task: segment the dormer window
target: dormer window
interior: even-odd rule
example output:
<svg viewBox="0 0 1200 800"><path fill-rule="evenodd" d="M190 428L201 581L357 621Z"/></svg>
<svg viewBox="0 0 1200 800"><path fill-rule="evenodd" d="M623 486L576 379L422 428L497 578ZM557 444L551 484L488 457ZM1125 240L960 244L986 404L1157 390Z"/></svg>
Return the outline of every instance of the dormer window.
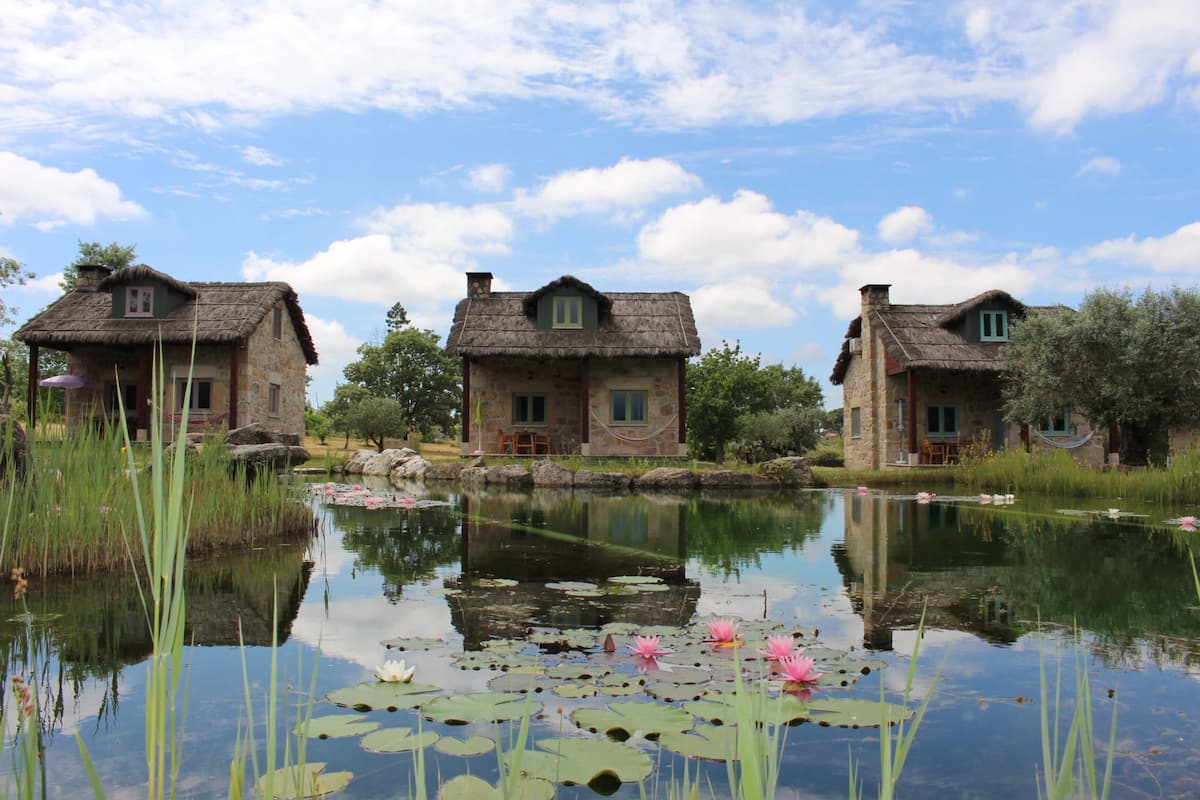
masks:
<svg viewBox="0 0 1200 800"><path fill-rule="evenodd" d="M1004 310L985 310L980 312L980 341L1008 341L1008 312Z"/></svg>
<svg viewBox="0 0 1200 800"><path fill-rule="evenodd" d="M582 296L554 296L553 301L553 314L552 327L556 329L579 329L583 327L582 316Z"/></svg>
<svg viewBox="0 0 1200 800"><path fill-rule="evenodd" d="M145 286L127 286L126 291L125 317L153 317L153 288Z"/></svg>

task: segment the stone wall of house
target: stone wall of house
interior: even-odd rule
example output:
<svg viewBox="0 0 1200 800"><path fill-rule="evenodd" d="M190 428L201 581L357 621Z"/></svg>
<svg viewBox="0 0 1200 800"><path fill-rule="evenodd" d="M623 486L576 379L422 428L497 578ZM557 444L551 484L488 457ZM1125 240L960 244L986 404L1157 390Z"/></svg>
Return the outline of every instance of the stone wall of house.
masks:
<svg viewBox="0 0 1200 800"><path fill-rule="evenodd" d="M468 440L461 445L463 454L477 452L496 453L499 448L499 435L526 430L550 435L552 453L600 456L685 456L687 447L678 442L677 361L673 359L594 359L588 362L590 398L588 413L590 443L584 449L581 419L581 360L548 360L509 358L494 358L471 362ZM647 425L613 426L609 424L610 392L614 390L643 390L647 392ZM546 399L546 425L516 424L513 420L513 395L543 395ZM481 412L482 426L475 422L477 403Z"/></svg>
<svg viewBox="0 0 1200 800"><path fill-rule="evenodd" d="M246 349L239 353L239 382L238 426L257 423L270 431L303 436L304 430L305 388L306 363L302 347L283 300L277 302L282 314L281 337L278 341L273 337L273 314L268 312L247 341ZM273 383L281 386L279 414L271 415L269 407L269 385ZM227 371L229 359L226 349L225 362Z"/></svg>
<svg viewBox="0 0 1200 800"><path fill-rule="evenodd" d="M92 388L65 390L65 412L68 425L75 426L102 417L115 418L119 412L117 408L109 409L105 408L105 396L108 384L136 385L138 377L138 365L135 351L122 349L93 346L81 347L67 353L67 373L90 379L96 385ZM136 408L126 410L131 418Z"/></svg>

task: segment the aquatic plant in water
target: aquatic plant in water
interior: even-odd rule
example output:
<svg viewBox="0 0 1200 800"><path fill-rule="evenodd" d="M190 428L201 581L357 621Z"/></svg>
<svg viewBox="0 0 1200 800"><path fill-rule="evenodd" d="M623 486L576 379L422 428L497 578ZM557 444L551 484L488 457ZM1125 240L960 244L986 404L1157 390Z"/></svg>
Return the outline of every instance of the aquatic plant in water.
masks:
<svg viewBox="0 0 1200 800"><path fill-rule="evenodd" d="M812 671L815 664L813 659L798 654L790 657L779 659L776 666L778 672L777 677L790 683L803 684L816 682L824 674Z"/></svg>
<svg viewBox="0 0 1200 800"><path fill-rule="evenodd" d="M758 650L766 660L775 661L788 658L793 655L795 648L793 636L788 635L773 635L768 637L767 648Z"/></svg>
<svg viewBox="0 0 1200 800"><path fill-rule="evenodd" d="M415 673L415 666L408 666L405 660L386 660L383 664L375 668L374 673L380 681L392 683L407 683L411 682Z"/></svg>
<svg viewBox="0 0 1200 800"><path fill-rule="evenodd" d="M637 636L634 643L626 646L630 651L636 655L648 659L654 659L659 656L671 654L671 650L660 647L661 636L655 635L653 636Z"/></svg>
<svg viewBox="0 0 1200 800"><path fill-rule="evenodd" d="M719 646L732 647L737 645L739 623L729 619L707 621L708 636L707 641Z"/></svg>

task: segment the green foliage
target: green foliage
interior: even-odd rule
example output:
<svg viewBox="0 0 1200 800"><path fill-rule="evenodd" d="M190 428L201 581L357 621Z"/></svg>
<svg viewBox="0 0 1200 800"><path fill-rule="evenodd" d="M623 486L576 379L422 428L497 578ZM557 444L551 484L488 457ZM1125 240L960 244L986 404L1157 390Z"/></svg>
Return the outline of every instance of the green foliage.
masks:
<svg viewBox="0 0 1200 800"><path fill-rule="evenodd" d="M115 242L105 245L98 242L85 242L78 239L78 254L72 262L65 267L60 285L64 291L70 291L75 288L78 278L77 267L84 265L100 265L116 271L132 265L136 257L136 245L121 245Z"/></svg>
<svg viewBox="0 0 1200 800"><path fill-rule="evenodd" d="M316 437L321 444L326 444L326 439L333 428L332 423L328 416L320 411L310 409L306 409L305 414L305 431L307 435Z"/></svg>
<svg viewBox="0 0 1200 800"><path fill-rule="evenodd" d="M439 336L430 330L421 330L401 325L388 333L381 344L363 344L358 348L359 360L346 366L343 373L347 380L364 388L374 396L393 399L399 406L399 419L403 429L396 435L403 436L411 429L431 434L451 429L460 403L459 364L443 350L439 343ZM389 326L393 317L389 313Z"/></svg>
<svg viewBox="0 0 1200 800"><path fill-rule="evenodd" d="M761 369L766 391L769 397L769 408L779 409L802 406L820 408L824 402L823 393L818 382L813 378L805 375L804 371L798 367L785 368L779 364L770 364Z"/></svg>
<svg viewBox="0 0 1200 800"><path fill-rule="evenodd" d="M26 269L24 265L14 259L7 257L0 257L0 290L9 286L24 284L27 279L32 279L35 275ZM14 322L12 314L15 310L9 306L0 297L0 325L8 325Z"/></svg>
<svg viewBox="0 0 1200 800"><path fill-rule="evenodd" d="M350 411L350 426L365 439L375 445L378 451L383 452L385 438L403 436L407 430L402 416L403 412L398 402L391 398L371 396L363 399Z"/></svg>
<svg viewBox="0 0 1200 800"><path fill-rule="evenodd" d="M770 409L773 401L771 394L772 382L760 367L760 357L743 355L737 342L731 347L728 342L722 342L721 348L712 348L687 370L688 432L689 451L696 458L711 458L719 462L724 460L726 443L736 435L738 419L741 415Z"/></svg>
<svg viewBox="0 0 1200 800"><path fill-rule="evenodd" d="M736 439L728 446L735 456L752 463L790 455L798 455L814 447L819 442L819 430L826 414L818 405L781 407L771 411L762 411L742 416L738 419Z"/></svg>
<svg viewBox="0 0 1200 800"><path fill-rule="evenodd" d="M345 446L349 446L349 438L355 430L353 422L353 414L354 410L360 402L370 396L367 389L356 384L338 384L335 389L334 397L321 406L320 411L329 419L332 431L344 434L346 441Z"/></svg>

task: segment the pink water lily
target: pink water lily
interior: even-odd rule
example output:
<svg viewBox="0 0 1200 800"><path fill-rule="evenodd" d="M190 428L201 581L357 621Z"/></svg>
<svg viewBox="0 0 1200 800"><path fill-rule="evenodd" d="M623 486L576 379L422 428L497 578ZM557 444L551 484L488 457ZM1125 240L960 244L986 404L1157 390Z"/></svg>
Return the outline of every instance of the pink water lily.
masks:
<svg viewBox="0 0 1200 800"><path fill-rule="evenodd" d="M634 644L627 645L627 648L634 654L643 658L653 659L659 656L671 653L672 651L660 647L661 636L657 635L651 636L637 636Z"/></svg>
<svg viewBox="0 0 1200 800"><path fill-rule="evenodd" d="M1196 516L1181 516L1176 521L1184 531L1193 531L1197 530L1198 521Z"/></svg>
<svg viewBox="0 0 1200 800"><path fill-rule="evenodd" d="M737 640L739 623L733 620L723 619L706 622L709 634L706 640L722 647L734 647L740 644Z"/></svg>
<svg viewBox="0 0 1200 800"><path fill-rule="evenodd" d="M767 648L759 651L766 660L777 661L790 657L794 651L794 640L792 636L786 635L780 635L778 636L769 636L767 644Z"/></svg>
<svg viewBox="0 0 1200 800"><path fill-rule="evenodd" d="M778 677L791 683L811 683L822 677L823 673L812 672L815 660L798 654L791 657L780 659L777 663Z"/></svg>
<svg viewBox="0 0 1200 800"><path fill-rule="evenodd" d="M918 503L923 504L929 503L936 495L935 493L922 491L917 493L916 498Z"/></svg>
<svg viewBox="0 0 1200 800"><path fill-rule="evenodd" d="M864 495L868 493L868 486L857 486L857 493L860 495Z"/></svg>

